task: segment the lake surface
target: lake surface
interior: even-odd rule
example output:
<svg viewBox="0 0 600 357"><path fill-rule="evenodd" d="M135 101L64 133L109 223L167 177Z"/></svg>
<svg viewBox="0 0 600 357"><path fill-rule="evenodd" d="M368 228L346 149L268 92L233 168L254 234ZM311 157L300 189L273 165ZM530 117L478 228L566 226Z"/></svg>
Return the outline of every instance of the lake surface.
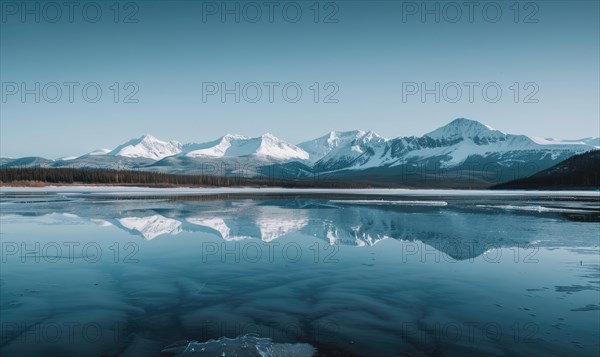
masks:
<svg viewBox="0 0 600 357"><path fill-rule="evenodd" d="M75 188L18 189L1 188L0 354L8 356L159 356L164 355L253 356L597 356L600 350L600 193L366 190L175 189Z"/></svg>

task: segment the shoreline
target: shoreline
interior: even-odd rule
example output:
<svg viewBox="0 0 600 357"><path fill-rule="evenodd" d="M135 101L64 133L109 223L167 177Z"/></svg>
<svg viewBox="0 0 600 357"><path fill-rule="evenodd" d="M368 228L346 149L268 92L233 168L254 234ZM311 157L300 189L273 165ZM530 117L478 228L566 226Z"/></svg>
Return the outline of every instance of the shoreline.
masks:
<svg viewBox="0 0 600 357"><path fill-rule="evenodd" d="M396 196L564 196L593 197L600 198L600 190L500 190L478 189L419 189L397 188L358 188L354 189L344 188L293 188L248 186L234 187L218 187L214 186L196 187L192 186L160 187L120 185L60 185L30 186L10 186L0 185L0 194L11 193L88 193L111 194L143 194L176 195L187 195L234 194L238 193L243 194L326 194L371 195Z"/></svg>

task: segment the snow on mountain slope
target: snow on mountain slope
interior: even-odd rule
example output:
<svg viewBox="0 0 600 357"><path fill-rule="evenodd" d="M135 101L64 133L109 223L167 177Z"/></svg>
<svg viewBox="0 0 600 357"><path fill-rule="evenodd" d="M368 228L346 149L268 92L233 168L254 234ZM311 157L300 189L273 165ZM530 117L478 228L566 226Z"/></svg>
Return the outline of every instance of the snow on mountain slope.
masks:
<svg viewBox="0 0 600 357"><path fill-rule="evenodd" d="M67 156L63 157L56 159L56 161L69 161L74 160L78 158L77 156Z"/></svg>
<svg viewBox="0 0 600 357"><path fill-rule="evenodd" d="M509 161L526 161L531 159L547 157L553 160L572 154L589 150L591 146L582 142L575 142L567 143L552 141L520 135L507 134L475 121L461 118L457 119L445 126L431 132L420 138L405 138L397 144L395 150L390 150L391 154L397 153L393 167L410 161L423 160L434 157L442 157L441 167L452 167L462 164L471 156L475 155L485 157L494 155L499 156L499 165Z"/></svg>
<svg viewBox="0 0 600 357"><path fill-rule="evenodd" d="M56 159L56 161L69 161L74 160L88 156L103 156L108 154L112 150L108 149L100 148L102 149L97 149L91 152L79 156L67 156Z"/></svg>
<svg viewBox="0 0 600 357"><path fill-rule="evenodd" d="M590 145L596 147L600 147L600 137L591 137L573 140L569 140L552 138L541 138L532 136L531 139L537 143L541 145Z"/></svg>
<svg viewBox="0 0 600 357"><path fill-rule="evenodd" d="M154 160L159 160L166 157L175 155L181 152L182 146L181 144L175 141L170 141L168 142L160 140L151 135L145 135L139 138L133 139L117 147L108 153L107 155L128 157L137 158L146 158Z"/></svg>
<svg viewBox="0 0 600 357"><path fill-rule="evenodd" d="M185 146L182 155L189 157L210 157L214 158L233 157L241 157L252 156L260 159L281 161L298 160L308 160L309 154L302 149L277 138L268 133L258 137L252 138L239 135L234 135L228 134L217 140L211 142L199 144L190 144Z"/></svg>
<svg viewBox="0 0 600 357"><path fill-rule="evenodd" d="M347 166L354 166L364 164L373 156L375 163L385 150L386 139L371 131L367 132L359 130L343 132L333 131L326 135L311 141L304 142L298 145L309 153L311 162L316 163L322 167L335 168L340 165Z"/></svg>
<svg viewBox="0 0 600 357"><path fill-rule="evenodd" d="M309 160L312 162L316 162L338 147L347 145L347 144L360 137L365 135L365 132L360 130L355 130L353 131L333 131L319 138L301 143L298 146L306 151L310 156Z"/></svg>
<svg viewBox="0 0 600 357"><path fill-rule="evenodd" d="M393 164L396 165L419 159L425 159L433 157L447 157L441 162L441 167L452 167L461 164L470 156L477 155L484 157L489 155L514 151L520 151L535 150L534 143L528 138L524 136L509 135L504 137L499 137L497 141L489 142L482 144L471 138L462 139L455 143L446 139L449 143L445 145L433 145L429 147L425 146L408 152L400 158L401 159ZM480 138L478 135L473 138ZM444 138L438 139L444 141Z"/></svg>
<svg viewBox="0 0 600 357"><path fill-rule="evenodd" d="M101 149L97 149L91 152L86 154L87 155L91 156L106 155L113 150L110 149L100 148Z"/></svg>

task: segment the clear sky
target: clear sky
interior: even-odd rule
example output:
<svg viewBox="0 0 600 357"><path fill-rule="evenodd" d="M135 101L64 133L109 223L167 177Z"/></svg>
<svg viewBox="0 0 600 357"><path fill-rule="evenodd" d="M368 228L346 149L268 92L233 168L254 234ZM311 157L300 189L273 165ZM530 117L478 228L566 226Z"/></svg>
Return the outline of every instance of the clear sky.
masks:
<svg viewBox="0 0 600 357"><path fill-rule="evenodd" d="M472 9L463 2L424 2L383 1L283 2L260 2L124 1L115 8L114 1L74 2L73 8L37 1L2 1L0 39L0 71L2 86L0 137L1 157L16 157L33 155L51 158L80 154L102 147L110 148L146 133L183 142L205 142L229 132L251 136L268 132L295 144L335 130L369 129L389 138L406 135L422 135L458 117L474 118L504 132L572 139L600 135L599 112L600 14L599 1L544 1L522 2L476 2ZM239 103L235 103L235 84L239 83ZM303 94L296 98L298 87ZM103 95L95 96L99 87Z"/></svg>

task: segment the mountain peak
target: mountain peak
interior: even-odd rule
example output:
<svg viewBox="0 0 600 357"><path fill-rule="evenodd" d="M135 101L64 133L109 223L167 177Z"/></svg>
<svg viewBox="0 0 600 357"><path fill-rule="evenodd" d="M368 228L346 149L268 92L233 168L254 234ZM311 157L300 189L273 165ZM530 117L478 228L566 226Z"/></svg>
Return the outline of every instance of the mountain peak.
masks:
<svg viewBox="0 0 600 357"><path fill-rule="evenodd" d="M495 130L495 129L487 125L475 120L464 118L458 118L453 120L445 126L464 128L477 128L483 130Z"/></svg>
<svg viewBox="0 0 600 357"><path fill-rule="evenodd" d="M267 157L280 160L285 160L296 159L305 160L309 158L309 154L299 147L288 143L278 138L270 133L265 133L259 138L260 142L259 147L255 150L255 155L261 157Z"/></svg>
<svg viewBox="0 0 600 357"><path fill-rule="evenodd" d="M129 141L117 147L108 153L108 155L141 158L146 158L154 160L159 160L163 158L177 154L181 152L182 145L175 141L168 141L170 142L163 141L149 134L145 134L138 138Z"/></svg>
<svg viewBox="0 0 600 357"><path fill-rule="evenodd" d="M326 157L329 159L335 159L335 157L344 157L344 161L350 157L360 156L363 152L363 148L368 147L379 147L384 144L388 140L372 131L354 130L349 131L332 131L325 135L316 139L300 143L298 146L307 152L310 156L309 161L316 162Z"/></svg>
<svg viewBox="0 0 600 357"><path fill-rule="evenodd" d="M227 134L220 139L211 142L187 145L184 155L190 157L211 157L215 158L232 157L255 157L263 159L271 159L277 161L300 160L304 160L308 158L308 154L303 150L276 137L268 132L258 137L248 137L240 135Z"/></svg>
<svg viewBox="0 0 600 357"><path fill-rule="evenodd" d="M157 141L158 139L152 135L150 134L143 134L139 139L139 141Z"/></svg>
<svg viewBox="0 0 600 357"><path fill-rule="evenodd" d="M382 140L384 141L388 140L386 139L380 135L373 131L367 131L363 136L364 139L368 141L377 140Z"/></svg>
<svg viewBox="0 0 600 357"><path fill-rule="evenodd" d="M504 133L493 128L478 121L464 118L457 118L449 123L425 135L426 136L436 139L449 139L483 137L493 137L504 136Z"/></svg>
<svg viewBox="0 0 600 357"><path fill-rule="evenodd" d="M272 134L267 132L267 133L264 134L260 136L260 139L264 141L271 142L282 142L282 140Z"/></svg>
<svg viewBox="0 0 600 357"><path fill-rule="evenodd" d="M469 124L474 124L485 125L480 122L476 120L466 118L462 117L460 117L451 121L449 124L460 124L464 123Z"/></svg>

